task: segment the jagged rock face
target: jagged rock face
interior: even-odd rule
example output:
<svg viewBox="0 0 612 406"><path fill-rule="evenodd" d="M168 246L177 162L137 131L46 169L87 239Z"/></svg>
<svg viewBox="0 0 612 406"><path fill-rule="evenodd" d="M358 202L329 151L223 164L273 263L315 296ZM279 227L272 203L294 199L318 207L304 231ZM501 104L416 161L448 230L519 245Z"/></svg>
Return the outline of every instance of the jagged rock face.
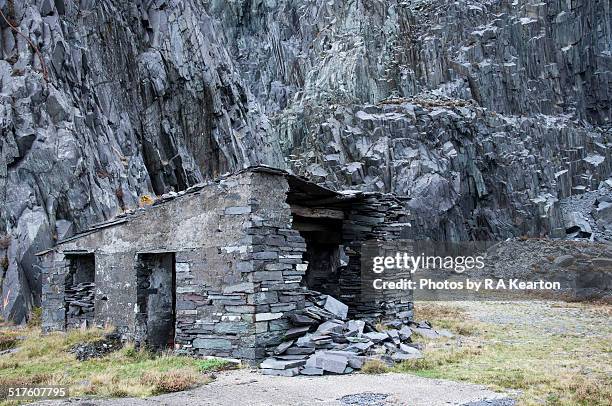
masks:
<svg viewBox="0 0 612 406"><path fill-rule="evenodd" d="M557 199L598 187L610 174L610 140L612 59L611 12L605 1L427 1L309 1L281 0L264 2L212 2L208 12L222 21L240 69L273 121L273 128L293 169L332 186L394 192L411 196L418 237L427 236L440 239L495 238L522 235L564 235L562 214Z"/></svg>
<svg viewBox="0 0 612 406"><path fill-rule="evenodd" d="M140 196L182 189L200 180L255 163L288 166L332 186L387 191L411 195L417 233L436 238L497 238L520 234L549 235L564 225L557 199L594 188L610 174L610 123L612 119L612 16L607 0L370 1L355 0L133 0L0 0L0 9L38 49L48 72L48 82L43 79L39 54L0 18L1 39L0 82L0 225L10 243L0 245L4 315L21 321L29 305L38 303L39 288L34 252L51 246L54 240L138 205Z"/></svg>
<svg viewBox="0 0 612 406"><path fill-rule="evenodd" d="M20 321L24 315L24 303L37 304L40 286L33 253L51 246L54 238L115 215L123 209L137 207L139 196L183 189L203 179L256 163L282 165L278 145L268 137L268 122L240 79L217 28L198 1L76 1L64 0L12 1L0 1L4 15L40 50L48 72L48 81L43 78L41 61L30 45L2 20L2 59L0 63L0 127L2 131L0 167L0 223L11 239L7 268L3 270L4 315Z"/></svg>
<svg viewBox="0 0 612 406"><path fill-rule="evenodd" d="M415 238L430 237L438 240L493 239L524 235L561 237L565 235L559 199L579 190L595 190L612 173L612 151L609 146L612 135L577 125L565 117L536 116L532 117L502 116L468 104L414 101L350 107L338 106L330 107L329 116L318 117L315 129L303 144L293 165L313 178L337 188L347 185L373 191L392 192L412 198L409 204L414 217L413 232Z"/></svg>
<svg viewBox="0 0 612 406"><path fill-rule="evenodd" d="M518 115L573 113L596 123L608 123L612 120L611 63L612 36L610 7L607 1L576 1L480 0L440 1L422 0L400 1L293 0L228 2L220 0L210 2L209 12L221 20L231 42L233 53L253 90L269 111L282 110L296 98L301 104L311 104L322 99L340 103L374 103L391 96L406 97L428 92L464 99L474 99L482 106L502 113Z"/></svg>

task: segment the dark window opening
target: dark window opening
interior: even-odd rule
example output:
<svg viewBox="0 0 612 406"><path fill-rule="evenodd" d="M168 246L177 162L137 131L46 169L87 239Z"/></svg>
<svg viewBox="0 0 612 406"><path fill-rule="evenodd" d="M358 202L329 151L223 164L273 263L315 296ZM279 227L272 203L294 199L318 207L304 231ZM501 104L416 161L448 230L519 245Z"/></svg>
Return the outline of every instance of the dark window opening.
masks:
<svg viewBox="0 0 612 406"><path fill-rule="evenodd" d="M95 276L95 259L94 254L67 254L66 259L68 263L68 271L65 278L65 320L67 328L85 328L91 326L94 321Z"/></svg>
<svg viewBox="0 0 612 406"><path fill-rule="evenodd" d="M158 349L170 348L174 346L176 312L175 304L176 298L175 253L146 253L137 255L137 312L136 317L137 335L140 342L151 348Z"/></svg>

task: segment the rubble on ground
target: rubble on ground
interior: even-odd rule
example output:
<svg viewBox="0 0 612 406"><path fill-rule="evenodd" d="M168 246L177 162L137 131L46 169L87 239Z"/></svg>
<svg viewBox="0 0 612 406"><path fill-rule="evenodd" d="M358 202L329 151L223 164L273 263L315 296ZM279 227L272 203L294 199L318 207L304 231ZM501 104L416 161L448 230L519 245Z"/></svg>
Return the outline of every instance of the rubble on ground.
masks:
<svg viewBox="0 0 612 406"><path fill-rule="evenodd" d="M95 283L79 283L65 288L65 300L68 307L66 324L71 327L80 327L84 322L87 327L87 321L92 321L93 319L95 288Z"/></svg>
<svg viewBox="0 0 612 406"><path fill-rule="evenodd" d="M93 342L77 344L70 349L70 352L75 354L78 361L85 361L89 359L102 357L123 347L122 346L121 337L119 333L108 333L101 339Z"/></svg>
<svg viewBox="0 0 612 406"><path fill-rule="evenodd" d="M322 375L326 373L345 374L361 369L368 360L378 360L390 365L403 361L422 357L422 346L413 341L413 337L431 338L452 337L451 333L445 330L436 330L427 321L418 323L410 320L410 314L400 314L398 319L383 322L373 325L370 321L347 319L348 307L343 303L328 295L311 292L308 304L303 310L291 313L288 317L293 327L286 332L284 342L280 343L260 365L261 372L268 375L289 376L303 375L314 376Z"/></svg>
<svg viewBox="0 0 612 406"><path fill-rule="evenodd" d="M612 178L602 182L598 190L588 191L583 193L570 196L560 201L562 211L565 223L566 238L578 240L583 239L605 242L612 241Z"/></svg>

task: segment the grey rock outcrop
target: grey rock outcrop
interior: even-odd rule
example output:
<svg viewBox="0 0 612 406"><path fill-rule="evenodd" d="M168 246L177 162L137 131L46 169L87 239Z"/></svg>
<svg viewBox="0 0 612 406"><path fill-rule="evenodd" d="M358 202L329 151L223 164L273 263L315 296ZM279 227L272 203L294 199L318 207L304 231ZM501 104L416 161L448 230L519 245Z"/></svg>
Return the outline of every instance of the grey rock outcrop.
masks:
<svg viewBox="0 0 612 406"><path fill-rule="evenodd" d="M509 237L522 234L564 237L564 221L557 199L597 188L610 174L611 71L611 14L605 1L543 2L495 0L483 1L434 1L424 0L369 2L280 0L273 2L210 2L208 12L221 21L227 33L229 48L252 90L271 118L273 130L292 168L331 186L386 191L409 195L421 224L414 230L421 236L449 239Z"/></svg>
<svg viewBox="0 0 612 406"><path fill-rule="evenodd" d="M458 1L398 0L371 2L336 0L280 0L265 2L235 1L213 1L208 4L209 13L221 21L230 40L231 50L253 90L269 111L279 111L296 102L312 104L322 100L341 103L374 103L389 97L408 97L430 92L456 98L474 100L482 106L501 113L513 115L560 114L570 111L592 122L609 123L612 118L610 49L612 40L610 6L605 0L567 2L516 0L462 0Z"/></svg>
<svg viewBox="0 0 612 406"><path fill-rule="evenodd" d="M147 201L146 196L182 190L202 180L256 163L285 166L331 186L410 195L416 235L439 239L504 238L523 234L565 237L565 220L558 200L593 191L611 176L612 66L612 15L607 0L544 1L514 0L409 0L367 1L327 0L226 1L178 0L131 1L109 0L0 0L0 8L19 35L0 17L0 233L7 243L0 247L2 315L23 322L29 307L39 304L40 290L35 253L51 246L56 240ZM608 220L598 218L600 225L593 227L595 238L607 238Z"/></svg>
<svg viewBox="0 0 612 406"><path fill-rule="evenodd" d="M53 239L72 226L79 231L89 224L113 217L124 209L137 207L141 196L183 189L209 177L257 163L282 166L278 144L268 136L268 121L242 81L223 45L222 33L197 0L164 1L19 1L0 1L4 14L23 36L13 31L5 21L0 21L2 48L0 64L0 128L2 132L0 167L0 227L12 240L7 269L3 271L3 296L9 303L3 307L2 315L20 321L25 315L24 303L37 305L40 297L40 284L33 254L52 245ZM25 41L24 36L31 40L37 52ZM48 81L42 75L43 66L48 72Z"/></svg>

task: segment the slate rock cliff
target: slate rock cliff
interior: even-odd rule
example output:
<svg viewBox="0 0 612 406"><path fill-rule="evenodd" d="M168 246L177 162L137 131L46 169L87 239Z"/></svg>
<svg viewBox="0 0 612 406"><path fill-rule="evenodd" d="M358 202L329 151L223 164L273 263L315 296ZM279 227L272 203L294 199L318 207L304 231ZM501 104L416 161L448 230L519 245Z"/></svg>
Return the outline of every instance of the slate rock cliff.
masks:
<svg viewBox="0 0 612 406"><path fill-rule="evenodd" d="M272 128L292 168L330 186L394 192L412 197L415 236L441 239L494 238L527 235L564 236L564 223L557 199L596 188L610 176L610 124L612 116L612 42L610 2L604 1L473 1L469 0L447 1L246 1L209 3L208 11L223 23L233 57L273 123Z"/></svg>
<svg viewBox="0 0 612 406"><path fill-rule="evenodd" d="M54 241L138 205L146 196L181 190L204 179L256 163L284 166L332 187L387 191L410 196L415 236L442 239L499 238L520 235L564 236L564 225L559 199L604 187L611 174L612 36L610 1L604 0L441 0L146 0L0 0L1 49L0 72L0 258L2 315L21 322L41 297L35 253L53 245Z"/></svg>
<svg viewBox="0 0 612 406"><path fill-rule="evenodd" d="M260 162L282 165L278 143L268 137L269 124L237 72L214 21L204 13L202 3L195 1L132 2L118 1L9 1L0 2L7 21L17 27L22 36L2 21L2 59L0 63L0 120L2 151L0 162L0 216L2 229L6 231L7 259L3 273L4 315L17 320L23 319L27 307L38 304L40 286L34 253L51 246L53 241L97 221L111 218L124 209L137 207L141 196L181 190L204 179ZM44 64L25 37L30 39L44 59ZM43 78L43 65L48 72L48 81Z"/></svg>

